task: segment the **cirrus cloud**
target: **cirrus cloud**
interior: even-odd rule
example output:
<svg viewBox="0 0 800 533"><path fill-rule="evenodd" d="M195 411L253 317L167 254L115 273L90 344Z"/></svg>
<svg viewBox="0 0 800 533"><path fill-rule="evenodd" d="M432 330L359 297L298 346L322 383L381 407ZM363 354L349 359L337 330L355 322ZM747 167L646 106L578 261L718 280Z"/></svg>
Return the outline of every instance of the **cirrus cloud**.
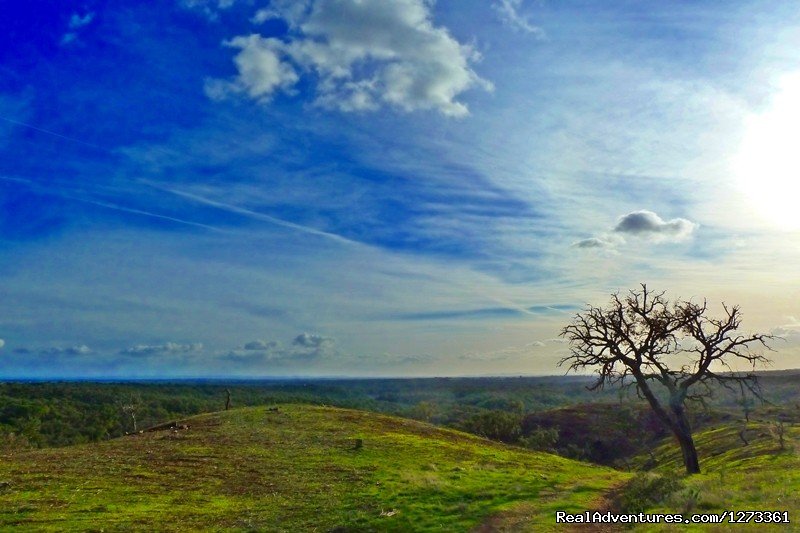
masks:
<svg viewBox="0 0 800 533"><path fill-rule="evenodd" d="M496 0L492 3L492 7L496 12L503 23L515 30L531 34L539 38L544 38L544 31L539 27L530 22L529 18L519 12L523 0Z"/></svg>

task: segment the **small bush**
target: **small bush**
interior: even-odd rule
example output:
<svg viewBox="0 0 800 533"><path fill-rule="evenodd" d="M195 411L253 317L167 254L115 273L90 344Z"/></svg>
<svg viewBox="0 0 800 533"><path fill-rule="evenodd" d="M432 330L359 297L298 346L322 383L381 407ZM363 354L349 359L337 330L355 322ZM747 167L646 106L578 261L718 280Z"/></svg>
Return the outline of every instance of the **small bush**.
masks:
<svg viewBox="0 0 800 533"><path fill-rule="evenodd" d="M32 448L32 446L28 439L23 435L18 434L11 432L0 432L0 453L5 452L9 452L27 450Z"/></svg>
<svg viewBox="0 0 800 533"><path fill-rule="evenodd" d="M500 411L487 411L474 416L465 421L462 427L464 430L486 438L507 443L512 443L517 442L521 434L521 418L513 414Z"/></svg>
<svg viewBox="0 0 800 533"><path fill-rule="evenodd" d="M643 512L647 509L666 500L672 494L681 488L681 482L677 477L664 475L640 474L632 479L630 483L626 486L620 497L620 507L622 512L629 513L636 513Z"/></svg>
<svg viewBox="0 0 800 533"><path fill-rule="evenodd" d="M686 515L694 511L698 506L700 502L700 493L699 489L694 488L692 489L687 489L684 494L684 499L683 503L682 514Z"/></svg>
<svg viewBox="0 0 800 533"><path fill-rule="evenodd" d="M520 443L524 446L530 449L540 451L554 451L559 437L559 428L544 428L536 426L528 435L520 439Z"/></svg>

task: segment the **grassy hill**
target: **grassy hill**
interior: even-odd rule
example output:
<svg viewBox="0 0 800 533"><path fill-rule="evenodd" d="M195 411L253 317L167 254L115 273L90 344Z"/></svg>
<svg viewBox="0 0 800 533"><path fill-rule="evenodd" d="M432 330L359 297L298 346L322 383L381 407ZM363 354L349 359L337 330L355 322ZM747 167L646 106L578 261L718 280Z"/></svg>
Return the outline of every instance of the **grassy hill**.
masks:
<svg viewBox="0 0 800 533"><path fill-rule="evenodd" d="M177 530L224 529L283 531L317 531L406 530L466 531L486 523L512 523L518 519L537 531L555 530L555 510L578 511L595 507L605 491L625 481L630 475L546 454L530 452L422 423L361 411L298 405L281 405L278 412L263 408L249 408L197 416L181 422L189 427L153 431L94 444L10 453L0 456L0 528L15 526L28 530Z"/></svg>
<svg viewBox="0 0 800 533"><path fill-rule="evenodd" d="M740 426L729 424L698 432L695 437L703 473L682 479L682 488L656 507L650 508L648 512L717 513L727 510L741 511L752 510L788 511L792 524L770 525L759 524L758 531L800 531L800 501L796 498L800 491L800 458L797 453L800 440L800 427L787 425L783 449L774 435L775 428L771 423L756 422L749 424L746 434L747 446L739 437ZM684 472L679 448L672 442L666 442L654 451L658 462L656 472L669 476ZM686 527L690 531L729 531L757 527L753 524L733 526L727 524L716 526L702 526ZM640 527L637 531L669 531L661 527Z"/></svg>

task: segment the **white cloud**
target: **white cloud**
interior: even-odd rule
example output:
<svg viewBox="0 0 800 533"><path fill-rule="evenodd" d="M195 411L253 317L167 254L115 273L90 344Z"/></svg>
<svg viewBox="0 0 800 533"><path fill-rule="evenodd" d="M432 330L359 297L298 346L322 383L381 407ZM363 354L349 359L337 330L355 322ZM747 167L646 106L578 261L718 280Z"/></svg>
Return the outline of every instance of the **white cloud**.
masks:
<svg viewBox="0 0 800 533"><path fill-rule="evenodd" d="M43 355L59 356L62 355L86 355L92 353L92 351L86 344L77 345L66 347L52 347L40 350L39 353Z"/></svg>
<svg viewBox="0 0 800 533"><path fill-rule="evenodd" d="M680 218L665 221L652 211L640 210L621 216L613 232L661 241L662 240L680 241L686 239L697 229L698 225L686 219Z"/></svg>
<svg viewBox="0 0 800 533"><path fill-rule="evenodd" d="M266 22L267 20L282 19L291 27L296 27L307 13L310 4L309 0L271 0L269 8L263 8L258 10L251 20L255 24L260 24Z"/></svg>
<svg viewBox="0 0 800 533"><path fill-rule="evenodd" d="M388 352L384 352L380 358L364 357L360 359L367 361L372 364L376 364L390 366L415 365L424 364L428 364L435 359L429 354L413 354L399 355Z"/></svg>
<svg viewBox="0 0 800 533"><path fill-rule="evenodd" d="M331 344L335 341L331 338L319 335L306 333L302 333L293 339L293 345L308 348L319 348L327 344Z"/></svg>
<svg viewBox="0 0 800 533"><path fill-rule="evenodd" d="M504 24L518 31L532 34L540 38L544 38L544 31L539 27L531 23L528 16L520 14L519 11L523 0L495 0L492 4L492 8L497 12L500 19Z"/></svg>
<svg viewBox="0 0 800 533"><path fill-rule="evenodd" d="M619 235L612 233L606 233L599 236L591 237L573 242L571 246L580 250L594 252L608 256L614 256L618 254L617 247L625 243L625 240Z"/></svg>
<svg viewBox="0 0 800 533"><path fill-rule="evenodd" d="M5 345L5 341L2 339L0 339L0 350Z"/></svg>
<svg viewBox="0 0 800 533"><path fill-rule="evenodd" d="M787 316L787 323L786 323L775 328L770 332L771 334L789 341L790 340L800 340L800 322L795 316Z"/></svg>
<svg viewBox="0 0 800 533"><path fill-rule="evenodd" d="M617 253L617 247L626 243L624 236L631 236L648 240L654 242L681 242L691 237L699 225L686 219L680 218L665 221L654 212L646 210L639 210L627 214L620 217L612 232L580 240L573 243L572 247L585 250L594 250L609 253L613 255Z"/></svg>
<svg viewBox="0 0 800 533"><path fill-rule="evenodd" d="M303 333L296 336L293 340L291 347L282 348L280 342L258 340L247 342L241 347L224 353L218 356L221 360L244 365L252 365L269 362L274 363L290 363L294 361L303 361L314 360L336 354L341 355L335 348L335 339L315 334Z"/></svg>
<svg viewBox="0 0 800 533"><path fill-rule="evenodd" d="M275 38L264 38L256 34L248 36L240 36L226 42L226 46L242 50L233 58L240 75L233 81L228 81L213 79L206 82L205 90L207 95L213 99L221 99L231 92L236 93L245 92L249 97L267 103L278 89L287 90L295 84L299 78L292 66L285 62L281 61L279 54L283 44Z"/></svg>
<svg viewBox="0 0 800 533"><path fill-rule="evenodd" d="M300 80L295 68L317 77L317 105L346 112L372 110L388 105L407 111L434 109L447 116L463 116L469 113L467 106L455 98L474 86L490 90L492 85L478 76L469 65L480 57L471 46L461 44L452 37L446 28L433 26L429 2L424 0L316 0L309 9L291 3L279 2L256 14L253 21L260 22L275 18L285 19L291 29L285 41L258 35L238 36L224 44L242 49L234 59L239 74L233 81L211 80L206 83L207 94L216 100L232 93L244 93L258 101L268 101L278 90L288 91Z"/></svg>
<svg viewBox="0 0 800 533"><path fill-rule="evenodd" d="M157 354L175 354L188 353L202 351L203 347L203 343L191 343L185 344L170 342L157 345L147 345L143 344L135 345L118 352L123 355L138 356L147 356Z"/></svg>
<svg viewBox="0 0 800 533"><path fill-rule="evenodd" d="M571 246L578 248L587 249L608 248L613 247L614 243L606 238L600 237L593 237L577 241Z"/></svg>
<svg viewBox="0 0 800 533"><path fill-rule="evenodd" d="M77 13L72 14L68 23L69 31L62 36L61 45L66 45L74 41L78 38L79 30L89 25L93 20L95 16L95 12L89 12L84 15L81 15Z"/></svg>
<svg viewBox="0 0 800 533"><path fill-rule="evenodd" d="M210 21L216 21L219 17L219 11L228 9L234 5L235 0L182 0L181 5L186 9L193 10L204 14Z"/></svg>
<svg viewBox="0 0 800 533"><path fill-rule="evenodd" d="M544 348L553 343L561 343L561 339L546 339L544 340L535 340L520 346L510 346L497 350L482 352L471 352L462 355L458 358L464 360L483 361L491 361L512 359L514 360L524 358L541 352L540 348Z"/></svg>
<svg viewBox="0 0 800 533"><path fill-rule="evenodd" d="M94 18L95 14L94 12L90 12L82 16L76 13L71 16L69 23L69 28L73 30L81 28L88 25Z"/></svg>

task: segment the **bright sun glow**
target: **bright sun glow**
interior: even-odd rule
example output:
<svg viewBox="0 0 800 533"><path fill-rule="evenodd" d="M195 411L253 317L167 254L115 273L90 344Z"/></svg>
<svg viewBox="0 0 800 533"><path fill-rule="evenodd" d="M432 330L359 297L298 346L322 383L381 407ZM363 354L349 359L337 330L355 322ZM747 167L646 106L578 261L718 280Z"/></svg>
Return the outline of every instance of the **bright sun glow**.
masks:
<svg viewBox="0 0 800 533"><path fill-rule="evenodd" d="M785 229L800 229L800 73L784 77L768 109L764 112L750 117L740 151L734 162L738 184L751 202L756 216Z"/></svg>

